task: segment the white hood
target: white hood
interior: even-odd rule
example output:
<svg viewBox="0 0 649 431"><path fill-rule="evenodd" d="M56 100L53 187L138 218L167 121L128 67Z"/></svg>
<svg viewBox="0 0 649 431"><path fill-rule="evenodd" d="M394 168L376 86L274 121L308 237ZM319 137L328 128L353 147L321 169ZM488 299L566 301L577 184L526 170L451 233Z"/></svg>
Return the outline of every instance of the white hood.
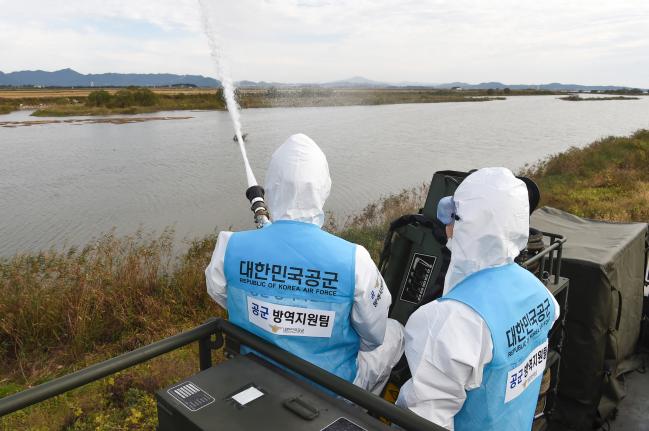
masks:
<svg viewBox="0 0 649 431"><path fill-rule="evenodd" d="M483 168L469 175L458 187L453 197L456 207L456 214L461 218L454 223L451 260L445 280L444 294L448 293L451 289L468 276L483 269L500 266L511 263L526 246L529 233L529 207L528 192L524 183L513 175L511 171L505 168Z"/></svg>
<svg viewBox="0 0 649 431"><path fill-rule="evenodd" d="M266 200L273 220L292 220L315 224L321 227L324 222L324 215L323 206L330 193L331 181L327 160L324 154L314 141L304 134L296 134L289 137L273 154L267 171L265 188L266 194Z"/></svg>

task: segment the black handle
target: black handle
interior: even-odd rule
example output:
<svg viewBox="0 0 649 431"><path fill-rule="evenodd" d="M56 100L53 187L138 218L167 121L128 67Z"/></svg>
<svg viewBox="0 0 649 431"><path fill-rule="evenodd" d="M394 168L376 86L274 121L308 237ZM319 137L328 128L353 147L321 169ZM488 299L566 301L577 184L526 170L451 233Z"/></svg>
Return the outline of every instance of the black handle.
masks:
<svg viewBox="0 0 649 431"><path fill-rule="evenodd" d="M295 397L284 401L283 406L295 414L303 419L308 420L312 420L319 416L319 410L318 410L299 397Z"/></svg>

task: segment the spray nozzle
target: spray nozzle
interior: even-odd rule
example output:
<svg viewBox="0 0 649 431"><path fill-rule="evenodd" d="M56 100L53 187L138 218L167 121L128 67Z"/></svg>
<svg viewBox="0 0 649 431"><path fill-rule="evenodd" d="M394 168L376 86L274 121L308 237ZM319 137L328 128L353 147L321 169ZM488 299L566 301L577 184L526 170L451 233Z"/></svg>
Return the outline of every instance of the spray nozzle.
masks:
<svg viewBox="0 0 649 431"><path fill-rule="evenodd" d="M265 193L263 187L257 185L253 185L246 190L246 198L251 202L251 209L254 214L254 218L257 228L261 228L270 223L270 215L266 207L264 196Z"/></svg>

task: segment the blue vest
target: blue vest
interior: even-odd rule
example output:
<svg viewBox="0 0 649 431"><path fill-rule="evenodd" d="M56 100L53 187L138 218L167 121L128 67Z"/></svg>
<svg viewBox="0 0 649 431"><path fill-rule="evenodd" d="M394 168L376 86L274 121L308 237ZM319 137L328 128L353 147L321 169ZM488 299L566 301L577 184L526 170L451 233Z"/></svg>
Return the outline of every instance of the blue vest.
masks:
<svg viewBox="0 0 649 431"><path fill-rule="evenodd" d="M316 225L293 221L278 221L259 230L237 232L232 235L227 246L224 262L224 269L227 282L227 304L230 321L280 347L352 383L356 375L356 360L360 345L359 336L351 325L351 313L354 300L355 280L355 245L325 232Z"/></svg>
<svg viewBox="0 0 649 431"><path fill-rule="evenodd" d="M447 295L439 300L456 300L469 306L484 319L490 330L493 344L493 360L484 367L482 385L478 388L468 391L465 403L454 419L455 431L473 430L520 431L531 429L548 351L548 334L554 320L555 311L550 293L534 275L514 263L504 266L482 270L468 277L460 283Z"/></svg>

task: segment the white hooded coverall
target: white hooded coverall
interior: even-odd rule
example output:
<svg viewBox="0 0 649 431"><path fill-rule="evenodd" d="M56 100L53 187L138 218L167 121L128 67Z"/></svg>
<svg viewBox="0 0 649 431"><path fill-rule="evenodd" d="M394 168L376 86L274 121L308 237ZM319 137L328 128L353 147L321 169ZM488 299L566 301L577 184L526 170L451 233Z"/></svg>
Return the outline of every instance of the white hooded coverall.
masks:
<svg viewBox="0 0 649 431"><path fill-rule="evenodd" d="M391 296L379 271L364 246L355 245L355 286L353 304L350 318L352 327L360 337L360 350L357 357L357 372L354 383L358 386L378 394L387 381L391 370L402 356L404 350L403 327L397 322L387 317ZM286 220L302 222L322 227L324 220L323 206L330 192L331 182L326 156L307 135L297 134L290 137L272 156L266 176L266 199L273 221ZM208 293L222 308L227 308L227 285L224 270L224 259L232 232L221 231L211 261L205 272Z"/></svg>
<svg viewBox="0 0 649 431"><path fill-rule="evenodd" d="M454 417L461 409L467 396L465 392L481 387L484 367L492 361L493 347L490 330L485 321L473 309L459 301L433 301L421 307L412 315L406 325L406 355L412 376L401 389L397 404L406 407L425 418L451 430L454 430ZM468 276L484 269L497 267L513 263L520 251L526 247L529 233L529 206L526 186L506 168L483 168L468 176L459 186L454 196L457 213L462 219L455 223L453 236L448 245L452 253L444 288L445 295ZM552 298L555 311L555 318L559 316L559 304Z"/></svg>

